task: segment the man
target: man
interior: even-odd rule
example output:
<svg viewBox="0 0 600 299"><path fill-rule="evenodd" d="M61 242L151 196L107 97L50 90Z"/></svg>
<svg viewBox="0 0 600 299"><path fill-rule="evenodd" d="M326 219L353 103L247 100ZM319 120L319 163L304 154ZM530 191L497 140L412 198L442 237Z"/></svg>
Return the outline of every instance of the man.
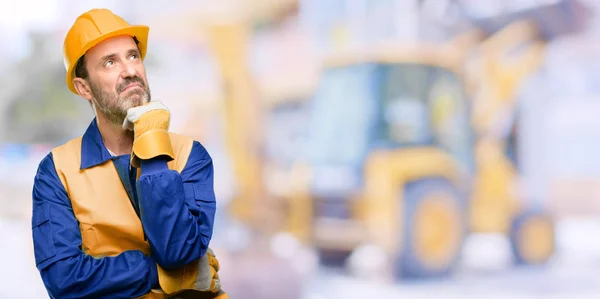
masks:
<svg viewBox="0 0 600 299"><path fill-rule="evenodd" d="M64 59L67 72L66 83L70 90L89 101L96 115L84 135L54 149L41 162L34 180L32 228L36 264L50 297L58 298L228 298L221 290L218 275L218 262L208 247L211 239L216 205L213 187L213 169L211 157L200 143L189 138L167 132L171 113L161 102L152 100L143 62L146 52L149 27L131 25L107 9L93 9L79 16L67 34L64 43Z"/></svg>

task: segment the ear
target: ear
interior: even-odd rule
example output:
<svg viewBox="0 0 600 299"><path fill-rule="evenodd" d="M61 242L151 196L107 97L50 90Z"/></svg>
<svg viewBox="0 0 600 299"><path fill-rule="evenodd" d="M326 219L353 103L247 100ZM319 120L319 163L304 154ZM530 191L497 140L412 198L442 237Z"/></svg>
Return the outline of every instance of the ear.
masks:
<svg viewBox="0 0 600 299"><path fill-rule="evenodd" d="M92 95L91 88L87 80L77 77L73 79L73 84L75 88L79 95L83 97L89 101L91 101L92 97Z"/></svg>

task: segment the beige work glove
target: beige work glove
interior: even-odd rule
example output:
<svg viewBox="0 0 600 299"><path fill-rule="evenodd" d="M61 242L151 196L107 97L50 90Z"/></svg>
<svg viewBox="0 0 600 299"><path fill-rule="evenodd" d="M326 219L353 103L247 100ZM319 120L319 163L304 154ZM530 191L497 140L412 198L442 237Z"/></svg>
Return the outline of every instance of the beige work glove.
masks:
<svg viewBox="0 0 600 299"><path fill-rule="evenodd" d="M159 282L163 292L169 295L174 295L183 292L196 291L199 295L203 294L202 298L214 298L225 299L229 297L221 290L221 284L218 272L220 268L219 262L216 257L213 251L209 248L206 253L196 262L186 265L179 269L171 270L164 269L158 265Z"/></svg>
<svg viewBox="0 0 600 299"><path fill-rule="evenodd" d="M170 120L170 110L158 100L154 100L142 106L131 108L127 111L127 115L123 123L123 129L134 131L134 139L131 157L131 165L134 167L140 167L140 159L145 160L160 156L168 157L167 161L174 160L174 155L168 131Z"/></svg>
<svg viewBox="0 0 600 299"><path fill-rule="evenodd" d="M218 273L220 269L220 265L212 249L208 248L206 254L201 257L198 262L198 269L194 286L195 290L210 292L216 292L220 290L221 286L220 279Z"/></svg>

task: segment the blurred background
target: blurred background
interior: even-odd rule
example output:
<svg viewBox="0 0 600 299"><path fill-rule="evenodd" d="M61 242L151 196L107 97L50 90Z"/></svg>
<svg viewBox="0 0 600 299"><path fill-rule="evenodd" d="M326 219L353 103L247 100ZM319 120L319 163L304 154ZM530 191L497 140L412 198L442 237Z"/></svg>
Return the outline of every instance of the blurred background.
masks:
<svg viewBox="0 0 600 299"><path fill-rule="evenodd" d="M0 298L48 298L34 263L31 235L31 187L38 163L52 148L82 134L94 115L86 102L70 93L64 82L61 42L77 15L96 7L109 8L132 23L151 26L146 68L153 96L165 102L172 112L171 130L201 140L214 159L218 211L212 245L221 263L222 282L232 299L434 298L600 298L600 45L599 0L307 0L133 1L23 0L0 6L0 222Z"/></svg>

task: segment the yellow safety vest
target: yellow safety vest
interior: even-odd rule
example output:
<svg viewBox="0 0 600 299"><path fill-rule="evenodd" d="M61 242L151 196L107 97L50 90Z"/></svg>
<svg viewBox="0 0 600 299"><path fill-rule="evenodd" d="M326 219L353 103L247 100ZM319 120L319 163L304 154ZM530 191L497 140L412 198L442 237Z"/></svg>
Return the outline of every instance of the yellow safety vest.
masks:
<svg viewBox="0 0 600 299"><path fill-rule="evenodd" d="M82 136L70 141L63 145L54 149L52 153L57 173L69 197L75 217L78 221L82 239L82 249L84 253L95 257L114 256L129 250L139 250L148 255L150 254L150 246L145 239L141 221L132 205L114 164L111 160L99 165L82 170L80 169ZM170 134L175 157L168 165L170 169L181 173L186 164L193 145L193 139L175 134ZM163 281L167 279L183 279L187 271L186 267L176 270L166 271L159 268L159 280ZM167 298L158 289L153 291L139 298Z"/></svg>

